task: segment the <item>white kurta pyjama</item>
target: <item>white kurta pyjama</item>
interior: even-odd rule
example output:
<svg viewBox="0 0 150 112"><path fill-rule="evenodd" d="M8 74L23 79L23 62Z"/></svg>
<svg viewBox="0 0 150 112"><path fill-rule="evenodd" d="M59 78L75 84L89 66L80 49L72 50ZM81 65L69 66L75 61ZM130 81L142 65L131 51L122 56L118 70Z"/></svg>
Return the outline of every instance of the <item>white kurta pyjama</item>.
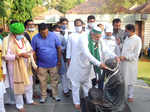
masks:
<svg viewBox="0 0 150 112"><path fill-rule="evenodd" d="M107 39L105 38L101 39L103 53L105 53L103 55L104 61L110 58L114 58L117 57L117 53L118 55L117 50L117 45L115 40L113 38L112 40L113 36L111 39Z"/></svg>
<svg viewBox="0 0 150 112"><path fill-rule="evenodd" d="M90 79L92 72L92 66L90 62L91 62L96 65L99 66L100 66L101 62L100 62L95 58L93 57L88 48L88 36L85 32L84 34L82 34L79 38L78 44L77 45L73 52L74 53L71 59L71 62L68 70L67 75L71 81L72 85L73 99L74 104L80 104L80 100L79 95L80 86L82 86L84 93L85 96L88 96L88 91L90 87L91 89L91 83ZM100 53L101 55L101 51L100 49Z"/></svg>
<svg viewBox="0 0 150 112"><path fill-rule="evenodd" d="M121 56L125 56L127 60L121 62L121 71L123 75L125 78L125 80L126 86L131 85L133 86L133 85L136 81L137 80L138 68L138 60L140 52L142 47L142 43L140 37L136 36L138 35L134 35L128 38L126 38L126 40L124 42L122 51ZM134 96L131 94L133 94L133 90L132 89L131 91L131 86L130 87L129 96ZM132 93L130 92L132 91ZM127 92L127 89L126 90Z"/></svg>

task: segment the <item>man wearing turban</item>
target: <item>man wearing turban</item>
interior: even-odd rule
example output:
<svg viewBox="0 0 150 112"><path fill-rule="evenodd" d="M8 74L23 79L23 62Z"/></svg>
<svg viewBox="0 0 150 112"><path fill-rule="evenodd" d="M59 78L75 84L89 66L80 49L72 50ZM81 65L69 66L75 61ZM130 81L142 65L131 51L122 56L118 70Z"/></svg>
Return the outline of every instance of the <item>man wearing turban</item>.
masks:
<svg viewBox="0 0 150 112"><path fill-rule="evenodd" d="M73 103L75 104L75 108L78 109L80 109L80 97L79 92L81 86L83 88L84 96L88 96L88 91L90 87L91 89L91 80L92 66L94 66L94 70L96 74L98 74L102 71L99 70L102 68L106 68L105 64L102 63L102 53L101 46L99 41L101 37L101 29L95 26L89 34L86 34L86 33L80 37L78 43L76 51L76 53L72 59L70 63L69 69L68 70L67 75L71 81L72 85L72 87Z"/></svg>
<svg viewBox="0 0 150 112"><path fill-rule="evenodd" d="M33 94L32 81L32 72L31 65L36 69L37 67L34 61L33 56L33 51L31 46L24 36L24 31L25 29L23 24L18 22L10 25L10 32L11 32L3 41L3 48L2 55L5 60L7 63L8 72L10 79L10 85L14 92L16 103L16 107L19 111L20 112L24 112L24 107L23 94L25 94L27 103L30 104L35 104L35 103L32 98Z"/></svg>

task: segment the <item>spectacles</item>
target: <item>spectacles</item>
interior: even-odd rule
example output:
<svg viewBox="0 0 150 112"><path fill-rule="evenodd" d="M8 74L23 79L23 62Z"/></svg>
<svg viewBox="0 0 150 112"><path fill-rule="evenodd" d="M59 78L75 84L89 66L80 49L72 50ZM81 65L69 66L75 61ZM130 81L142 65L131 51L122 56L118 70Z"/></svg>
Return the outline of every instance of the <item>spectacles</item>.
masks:
<svg viewBox="0 0 150 112"><path fill-rule="evenodd" d="M30 26L34 25L36 24L27 24Z"/></svg>

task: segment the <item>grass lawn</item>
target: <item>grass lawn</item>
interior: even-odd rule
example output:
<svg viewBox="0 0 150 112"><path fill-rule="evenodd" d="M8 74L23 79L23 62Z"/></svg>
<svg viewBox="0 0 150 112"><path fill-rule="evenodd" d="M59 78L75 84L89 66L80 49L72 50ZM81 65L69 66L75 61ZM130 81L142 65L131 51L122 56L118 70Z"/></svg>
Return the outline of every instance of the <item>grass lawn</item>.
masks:
<svg viewBox="0 0 150 112"><path fill-rule="evenodd" d="M138 69L138 78L143 80L148 84L150 85L150 58L145 57L141 59L140 58Z"/></svg>

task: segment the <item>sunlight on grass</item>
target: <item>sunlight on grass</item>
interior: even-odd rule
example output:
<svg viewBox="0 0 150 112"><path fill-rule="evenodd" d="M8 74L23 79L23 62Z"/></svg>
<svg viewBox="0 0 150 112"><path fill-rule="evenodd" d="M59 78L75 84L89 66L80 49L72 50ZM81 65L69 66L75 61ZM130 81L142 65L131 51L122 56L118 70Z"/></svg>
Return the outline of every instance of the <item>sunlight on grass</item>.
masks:
<svg viewBox="0 0 150 112"><path fill-rule="evenodd" d="M143 80L148 84L150 85L150 62L140 61L139 60L138 69L138 78Z"/></svg>

